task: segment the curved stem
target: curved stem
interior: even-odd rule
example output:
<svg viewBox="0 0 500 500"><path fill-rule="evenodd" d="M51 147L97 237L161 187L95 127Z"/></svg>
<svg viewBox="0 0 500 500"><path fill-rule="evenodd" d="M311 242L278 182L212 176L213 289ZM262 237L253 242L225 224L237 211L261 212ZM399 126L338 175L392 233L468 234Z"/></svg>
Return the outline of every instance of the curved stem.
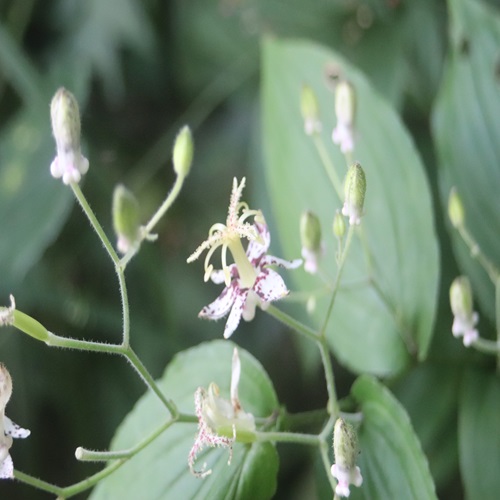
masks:
<svg viewBox="0 0 500 500"><path fill-rule="evenodd" d="M316 435L299 433L287 432L255 432L257 442L266 442L270 441L275 442L284 442L300 444L306 445L317 446L320 444L320 438Z"/></svg>
<svg viewBox="0 0 500 500"><path fill-rule="evenodd" d="M120 260L109 240L82 192L78 183L71 183L70 185L77 200L98 236L111 259L118 267Z"/></svg>
<svg viewBox="0 0 500 500"><path fill-rule="evenodd" d="M120 294L121 298L122 310L122 345L128 348L130 343L130 319L129 306L128 295L125 277L124 273L124 269L120 265L116 265L115 268L119 283Z"/></svg>
<svg viewBox="0 0 500 500"><path fill-rule="evenodd" d="M282 323L291 329L311 340L318 341L318 335L314 330L300 322L291 316L272 305L269 305L265 311Z"/></svg>
<svg viewBox="0 0 500 500"><path fill-rule="evenodd" d="M340 200L344 199L343 198L343 191L342 184L338 176L333 163L330 158L322 139L318 134L314 134L313 137L314 144L320 157L326 172Z"/></svg>
<svg viewBox="0 0 500 500"><path fill-rule="evenodd" d="M335 385L334 376L329 349L327 343L326 337L319 338L317 343L319 348L325 373L325 379L327 388L328 396L327 410L329 414L335 417L339 416L339 408Z"/></svg>

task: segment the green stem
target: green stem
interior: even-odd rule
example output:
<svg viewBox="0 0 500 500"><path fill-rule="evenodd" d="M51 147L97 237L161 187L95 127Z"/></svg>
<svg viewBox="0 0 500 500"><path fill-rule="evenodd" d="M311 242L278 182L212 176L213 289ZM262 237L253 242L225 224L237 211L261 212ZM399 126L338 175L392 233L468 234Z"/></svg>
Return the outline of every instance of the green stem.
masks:
<svg viewBox="0 0 500 500"><path fill-rule="evenodd" d="M172 401L167 399L159 388L152 376L132 349L129 346L124 353L124 355L129 361L148 387L155 393L169 411L173 419L177 419L178 413L177 407Z"/></svg>
<svg viewBox="0 0 500 500"><path fill-rule="evenodd" d="M167 421L156 429L148 436L131 448L127 450L101 452L97 451L88 450L84 448L80 447L75 451L76 458L81 461L91 461L96 462L130 458L139 452L152 442L171 426L176 420L172 418Z"/></svg>
<svg viewBox="0 0 500 500"><path fill-rule="evenodd" d="M179 194L183 184L185 177L178 175L174 184L169 194L157 211L146 225L145 230L146 234L150 234L152 230L158 222L163 216L173 203Z"/></svg>
<svg viewBox="0 0 500 500"><path fill-rule="evenodd" d="M311 340L316 342L318 339L318 335L314 330L300 322L286 313L272 305L269 305L265 311L282 323L291 329Z"/></svg>
<svg viewBox="0 0 500 500"><path fill-rule="evenodd" d="M70 185L76 198L90 222L93 228L97 234L115 266L120 266L120 260L113 247L106 235L102 227L98 221L93 211L87 201L80 188L79 184L75 183L71 183Z"/></svg>
<svg viewBox="0 0 500 500"><path fill-rule="evenodd" d="M482 252L480 247L464 225L458 226L459 233L469 249L472 258L476 259L485 270L494 284L500 279L500 272L496 267Z"/></svg>
<svg viewBox="0 0 500 500"><path fill-rule="evenodd" d="M313 138L314 144L320 157L326 172L334 188L338 195L340 200L344 199L343 198L343 191L342 184L337 174L333 163L330 158L323 141L320 135L314 133Z"/></svg>
<svg viewBox="0 0 500 500"><path fill-rule="evenodd" d="M339 264L338 266L337 273L333 287L332 295L322 327L320 331L320 338L324 338L326 335L326 330L335 301L336 295L338 291L342 274L344 267L345 262L352 240L354 229L354 225L350 225L349 228L343 252L339 260Z"/></svg>
<svg viewBox="0 0 500 500"><path fill-rule="evenodd" d="M320 438L316 435L299 433L287 432L255 432L257 442L284 442L300 444L305 445L318 446L320 443Z"/></svg>
<svg viewBox="0 0 500 500"><path fill-rule="evenodd" d="M119 265L115 265L115 269L118 279L121 299L122 309L122 345L128 348L130 344L130 319L129 306L128 295L125 277L124 272L124 268Z"/></svg>
<svg viewBox="0 0 500 500"><path fill-rule="evenodd" d="M31 486L38 489L58 496L59 497L63 497L63 488L57 486L24 473L14 469L14 478L23 483Z"/></svg>
<svg viewBox="0 0 500 500"><path fill-rule="evenodd" d="M323 365L324 366L326 386L327 386L328 397L327 410L329 414L335 417L339 415L339 406L335 386L334 375L330 356L330 352L327 343L326 337L318 338L317 344L319 348Z"/></svg>
<svg viewBox="0 0 500 500"><path fill-rule="evenodd" d="M496 341L488 340L483 338L479 338L471 344L473 347L480 352L488 354L500 355L500 341Z"/></svg>

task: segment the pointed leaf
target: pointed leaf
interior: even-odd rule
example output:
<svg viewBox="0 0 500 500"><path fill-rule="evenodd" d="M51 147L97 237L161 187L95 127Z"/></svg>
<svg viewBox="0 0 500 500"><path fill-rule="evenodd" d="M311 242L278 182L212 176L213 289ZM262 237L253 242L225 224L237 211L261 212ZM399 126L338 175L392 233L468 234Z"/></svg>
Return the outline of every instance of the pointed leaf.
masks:
<svg viewBox="0 0 500 500"><path fill-rule="evenodd" d="M498 237L500 230L500 144L498 132L500 128L500 80L498 50L500 42L500 12L478 1L458 0L449 2L452 24L450 50L442 83L433 116L433 132L439 160L442 202L446 207L451 186L456 186L465 208L467 227L485 255L499 268L500 264L500 241ZM475 293L485 312L494 319L494 289L482 267L471 256L469 251L456 231L452 230L452 241L461 269L471 279Z"/></svg>
<svg viewBox="0 0 500 500"><path fill-rule="evenodd" d="M386 374L401 371L413 355L423 360L428 349L434 319L438 278L438 251L433 222L429 190L421 162L412 142L394 111L376 93L362 75L333 52L307 42L267 40L264 45L263 82L263 132L266 160L265 171L278 232L287 259L300 255L298 229L301 212L310 209L318 215L322 224L327 251L323 261L326 272L331 276L335 271L335 243L330 229L335 211L343 206L340 197L334 188L311 137L305 135L299 106L302 84L309 84L318 97L323 128L321 139L341 183L346 171L346 163L337 146L332 143L331 134L335 124L333 96L324 83L324 71L327 64L336 65L355 87L357 100L355 161L360 161L365 171L367 186L362 232L354 239L343 276L345 285L340 289L328 329L328 338L334 352L342 362L354 371ZM291 275L301 293L318 292L322 296L313 319L317 326L322 324L329 295L319 279L307 277L303 271L295 271ZM368 265L361 243L365 239L371 251Z"/></svg>
<svg viewBox="0 0 500 500"><path fill-rule="evenodd" d="M352 498L415 500L428 500L437 498L426 458L422 451L420 444L405 410L392 394L374 378L365 375L358 378L353 387L352 394L360 405L363 416L362 424L359 430L360 454L358 462L363 478L362 488L352 488Z"/></svg>
<svg viewBox="0 0 500 500"><path fill-rule="evenodd" d="M271 498L276 488L278 457L274 447L271 443L235 444L231 464L227 464L229 454L227 449L210 449L200 455L198 462L200 466L205 462L212 471L211 475L203 479L196 478L190 473L187 462L188 454L193 444L197 427L195 423L190 424L182 423L173 425L158 438L114 473L99 483L91 496L93 500L110 498L133 499L141 498L190 499L220 498L225 499L264 499ZM176 403L181 412L194 414L194 393L199 386L207 387L213 381L219 386L222 397L230 399L231 362L234 345L228 341L215 341L202 344L177 355L169 365L158 384L165 394ZM239 396L244 410L258 417L269 416L279 405L271 383L259 362L245 351L239 349L242 369L239 390ZM165 421L166 411L153 394L149 393L142 397L118 429L112 444L112 449L125 449L137 443Z"/></svg>
<svg viewBox="0 0 500 500"><path fill-rule="evenodd" d="M500 488L500 475L498 469L500 461L500 380L496 374L471 369L464 378L459 409L459 443L460 465L467 498L471 500L478 498L484 500L497 499Z"/></svg>

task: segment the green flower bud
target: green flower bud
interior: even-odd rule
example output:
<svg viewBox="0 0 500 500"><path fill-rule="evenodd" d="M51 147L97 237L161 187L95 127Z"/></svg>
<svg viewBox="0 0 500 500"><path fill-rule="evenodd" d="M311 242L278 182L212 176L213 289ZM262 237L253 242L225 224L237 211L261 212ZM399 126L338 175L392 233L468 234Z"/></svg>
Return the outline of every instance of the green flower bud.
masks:
<svg viewBox="0 0 500 500"><path fill-rule="evenodd" d="M356 224L360 224L361 217L363 214L363 209L366 190L366 180L364 172L360 164L357 163L350 166L346 175L344 187L345 200L342 210L342 214L349 217L349 222L351 225Z"/></svg>
<svg viewBox="0 0 500 500"><path fill-rule="evenodd" d="M349 485L352 484L359 487L363 480L360 469L356 465L356 459L359 452L357 436L356 432L350 424L342 419L338 418L334 427L333 446L335 461L331 468L331 472L338 482L335 492L337 496L345 497L349 497Z"/></svg>
<svg viewBox="0 0 500 500"><path fill-rule="evenodd" d="M137 244L139 240L140 232L139 205L134 195L126 188L120 184L115 187L113 196L112 213L114 229L118 239L117 244L117 249L122 253L126 253L129 249Z"/></svg>
<svg viewBox="0 0 500 500"><path fill-rule="evenodd" d="M307 85L302 86L301 99L301 111L304 121L304 127L306 135L311 135L321 131L321 123L319 119L319 108L316 95L311 87Z"/></svg>
<svg viewBox="0 0 500 500"><path fill-rule="evenodd" d="M89 163L87 159L81 154L80 145L81 126L80 125L80 116L78 104L73 94L64 88L60 88L54 96L51 102L51 115L52 129L56 144L57 154L50 167L51 175L56 178L62 178L64 184L78 183L83 175L88 171Z"/></svg>
<svg viewBox="0 0 500 500"><path fill-rule="evenodd" d="M473 297L470 283L467 277L463 276L459 276L453 282L450 288L450 303L452 311L454 315L454 319L452 327L452 332L455 337L463 336L464 345L468 346L478 339L479 333L475 327L479 319L478 315L473 309Z"/></svg>
<svg viewBox="0 0 500 500"><path fill-rule="evenodd" d="M318 216L311 211L307 211L302 214L300 222L300 234L302 247L312 251L319 251L321 246L321 225Z"/></svg>
<svg viewBox="0 0 500 500"><path fill-rule="evenodd" d="M184 126L177 135L173 150L173 158L174 170L178 176L186 177L190 170L192 164L194 149L193 141L191 132L189 126Z"/></svg>
<svg viewBox="0 0 500 500"><path fill-rule="evenodd" d="M45 342L49 339L49 333L45 327L39 322L30 316L16 309L13 314L14 317L13 326L19 330L29 335L37 340Z"/></svg>
<svg viewBox="0 0 500 500"><path fill-rule="evenodd" d="M456 228L463 226L465 217L465 212L462 201L455 187L452 187L450 191L448 202L448 212L451 223Z"/></svg>
<svg viewBox="0 0 500 500"><path fill-rule="evenodd" d="M307 211L302 214L300 222L300 233L302 249L302 256L304 259L304 269L311 274L316 274L318 267L318 262L323 252L321 237L321 225L318 217L314 213Z"/></svg>
<svg viewBox="0 0 500 500"><path fill-rule="evenodd" d="M340 80L335 87L335 111L337 123L332 133L332 139L334 143L340 146L342 153L348 153L353 151L354 147L354 126L356 107L356 98L354 88L347 80Z"/></svg>
<svg viewBox="0 0 500 500"><path fill-rule="evenodd" d="M0 307L0 326L10 325L40 341L46 342L49 337L49 333L45 327L35 319L16 309L15 298L11 294L10 299L11 303L10 307Z"/></svg>
<svg viewBox="0 0 500 500"><path fill-rule="evenodd" d="M337 210L334 217L333 224L333 232L335 237L340 240L344 237L345 232L346 228L345 221L339 210Z"/></svg>

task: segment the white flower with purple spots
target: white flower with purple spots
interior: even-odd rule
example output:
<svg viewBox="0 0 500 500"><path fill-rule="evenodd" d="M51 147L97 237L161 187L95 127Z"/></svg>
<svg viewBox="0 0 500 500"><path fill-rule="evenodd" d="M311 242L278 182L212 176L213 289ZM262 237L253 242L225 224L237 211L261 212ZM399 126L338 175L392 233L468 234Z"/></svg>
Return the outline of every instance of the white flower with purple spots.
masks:
<svg viewBox="0 0 500 500"><path fill-rule="evenodd" d="M246 203L239 201L245 184L245 177L239 185L235 178L227 218L225 225L220 223L213 225L209 232L209 236L188 259L188 263L194 261L206 249L210 248L205 259L205 281L211 278L213 282L219 284L224 282L226 286L216 300L203 308L199 314L201 318L217 320L230 313L223 333L225 338L229 338L237 328L241 318L247 321L253 320L257 304L263 309L270 303L286 296L289 292L281 276L268 266L275 265L289 269L296 268L301 265L302 260L287 261L267 254L270 244L270 233L260 210L251 210ZM215 270L209 262L212 255L218 246L222 246L222 270ZM226 258L228 248L235 262L228 265ZM245 252L241 238L249 239L249 243ZM253 216L253 224L246 220Z"/></svg>
<svg viewBox="0 0 500 500"><path fill-rule="evenodd" d="M238 394L238 388L241 372L241 365L237 348L234 348L232 360L231 383L231 402L221 398L218 386L214 383L210 384L208 391L199 386L195 394L195 410L198 420L198 432L188 458L188 465L194 476L202 478L208 476L212 471L206 469L205 463L200 471L194 469L197 456L205 446L229 448L229 454L228 466L232 457L232 447L238 435L242 434L246 439L256 430L254 415L243 411Z"/></svg>
<svg viewBox="0 0 500 500"><path fill-rule="evenodd" d="M12 394L12 379L7 369L3 363L0 363L0 479L10 479L14 478L14 468L12 459L9 452L13 442L13 438L25 438L30 435L30 431L22 428L15 423L5 415L5 408Z"/></svg>

